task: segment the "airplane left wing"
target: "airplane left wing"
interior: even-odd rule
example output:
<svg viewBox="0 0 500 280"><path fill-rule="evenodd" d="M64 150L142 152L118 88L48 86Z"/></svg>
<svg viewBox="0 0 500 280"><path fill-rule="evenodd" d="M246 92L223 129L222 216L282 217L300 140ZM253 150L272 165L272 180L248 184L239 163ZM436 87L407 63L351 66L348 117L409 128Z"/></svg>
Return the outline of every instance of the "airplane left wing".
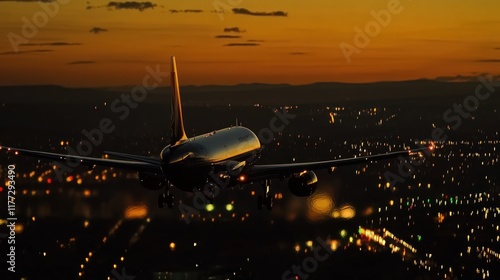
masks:
<svg viewBox="0 0 500 280"><path fill-rule="evenodd" d="M368 162L400 157L401 156L406 156L428 150L433 150L435 146L430 146L430 147L407 150L375 155L360 157L320 161L296 163L279 164L259 165L253 165L245 172L243 172L246 178L245 181L256 181L268 179L283 178L287 177L292 174L301 172L305 170L314 170L327 169L335 167L358 164Z"/></svg>
<svg viewBox="0 0 500 280"><path fill-rule="evenodd" d="M91 169L94 165L127 169L137 171L147 171L160 174L162 171L159 163L140 161L135 161L121 160L97 158L73 155L66 154L62 154L38 151L16 148L0 146L0 150L7 151L8 154L21 155L51 160L63 163L69 162L71 164L76 164L89 167Z"/></svg>

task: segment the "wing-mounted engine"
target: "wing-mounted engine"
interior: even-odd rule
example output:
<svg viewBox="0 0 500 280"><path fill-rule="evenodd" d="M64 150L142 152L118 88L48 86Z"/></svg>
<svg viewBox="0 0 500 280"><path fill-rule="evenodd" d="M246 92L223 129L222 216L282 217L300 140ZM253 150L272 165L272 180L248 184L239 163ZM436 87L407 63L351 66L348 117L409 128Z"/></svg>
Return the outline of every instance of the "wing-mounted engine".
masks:
<svg viewBox="0 0 500 280"><path fill-rule="evenodd" d="M152 190L158 190L166 186L168 184L167 183L163 174L162 173L148 172L139 172L139 177L141 185L146 188Z"/></svg>
<svg viewBox="0 0 500 280"><path fill-rule="evenodd" d="M317 187L318 180L316 174L312 171L302 171L304 172L294 174L289 178L288 185L291 193L295 195L295 196L304 197L312 195L315 191Z"/></svg>

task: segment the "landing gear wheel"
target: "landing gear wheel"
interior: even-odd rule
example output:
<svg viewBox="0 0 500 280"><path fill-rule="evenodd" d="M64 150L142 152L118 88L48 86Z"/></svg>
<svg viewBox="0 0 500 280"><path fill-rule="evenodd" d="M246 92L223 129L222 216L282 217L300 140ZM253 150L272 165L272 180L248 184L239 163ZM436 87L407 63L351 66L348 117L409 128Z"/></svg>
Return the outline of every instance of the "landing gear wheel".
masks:
<svg viewBox="0 0 500 280"><path fill-rule="evenodd" d="M174 204L174 197L172 194L166 193L168 194L160 194L158 197L158 207L160 208L164 208L165 204L167 205L169 209L172 209Z"/></svg>
<svg viewBox="0 0 500 280"><path fill-rule="evenodd" d="M266 201L266 205L268 210L272 210L274 202L273 199L273 197L267 197Z"/></svg>
<svg viewBox="0 0 500 280"><path fill-rule="evenodd" d="M169 209L172 209L174 204L174 196L172 194L168 194L166 197L166 202Z"/></svg>
<svg viewBox="0 0 500 280"><path fill-rule="evenodd" d="M158 201L157 199L158 205L159 208L163 208L164 207L165 199L165 194L161 194L159 195L158 196Z"/></svg>
<svg viewBox="0 0 500 280"><path fill-rule="evenodd" d="M270 210L273 208L274 203L274 199L272 195L270 195L270 185L271 181L270 180L266 180L260 184L262 184L262 185L264 196L259 194L258 199L258 208L260 211L265 205L268 210Z"/></svg>

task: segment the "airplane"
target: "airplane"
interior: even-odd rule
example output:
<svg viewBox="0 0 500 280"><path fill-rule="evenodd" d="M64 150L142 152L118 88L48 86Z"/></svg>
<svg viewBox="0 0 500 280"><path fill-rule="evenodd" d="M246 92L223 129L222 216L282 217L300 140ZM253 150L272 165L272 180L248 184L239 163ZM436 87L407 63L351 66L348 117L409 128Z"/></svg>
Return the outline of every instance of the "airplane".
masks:
<svg viewBox="0 0 500 280"><path fill-rule="evenodd" d="M201 135L188 138L185 133L177 69L175 57L171 56L171 133L170 144L162 149L158 158L115 152L104 153L121 159L97 158L84 156L54 153L1 146L0 150L5 150L16 154L62 162L70 161L77 162L84 166L88 166L90 170L95 166L104 166L137 171L142 186L151 190L165 189L165 192L158 196L158 207L162 208L166 205L172 209L174 204L174 197L171 191L172 186L187 192L205 189L209 194L213 194L220 188L224 188L255 183L260 183L263 189L263 195L258 195L258 208L273 209L273 197L270 193L271 180L278 179L283 180L288 178L288 186L291 193L300 197L311 196L317 188L318 180L314 170L326 169L330 172L336 167L370 162L419 153L425 150L434 150L433 144L427 147L353 158L336 159L321 161L258 165L263 146L255 133L251 130L242 126L232 126ZM214 195L209 195L211 202Z"/></svg>

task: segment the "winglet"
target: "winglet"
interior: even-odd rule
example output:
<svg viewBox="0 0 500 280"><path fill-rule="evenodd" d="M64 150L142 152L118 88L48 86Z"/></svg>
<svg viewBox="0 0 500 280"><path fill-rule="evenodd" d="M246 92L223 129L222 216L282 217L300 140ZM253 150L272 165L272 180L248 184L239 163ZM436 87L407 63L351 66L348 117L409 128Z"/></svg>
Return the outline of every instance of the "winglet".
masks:
<svg viewBox="0 0 500 280"><path fill-rule="evenodd" d="M187 139L184 128L183 119L182 108L177 71L175 58L173 55L171 58L171 86L172 90L171 105L171 140L170 142L172 146L176 145Z"/></svg>

